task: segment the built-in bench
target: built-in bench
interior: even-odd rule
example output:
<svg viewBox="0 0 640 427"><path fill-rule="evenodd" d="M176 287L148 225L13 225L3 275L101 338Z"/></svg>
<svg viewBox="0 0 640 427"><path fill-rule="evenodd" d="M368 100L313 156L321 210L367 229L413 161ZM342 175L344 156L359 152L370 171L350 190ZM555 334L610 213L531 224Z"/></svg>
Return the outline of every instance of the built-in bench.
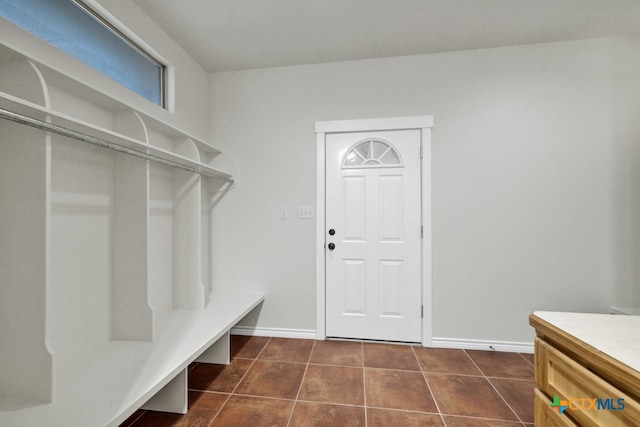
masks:
<svg viewBox="0 0 640 427"><path fill-rule="evenodd" d="M263 294L221 293L212 295L210 301L204 310L171 310L157 319L158 335L152 342L113 340L98 348L89 348L72 361L56 367L56 391L51 403L24 403L5 411L0 411L0 425L12 427L42 425L71 427L102 426L118 426L139 408L178 413L186 413L188 406L188 367L193 362L228 364L230 360L230 329L264 300Z"/></svg>
<svg viewBox="0 0 640 427"><path fill-rule="evenodd" d="M185 414L188 409L188 365L195 361L204 363L223 364L230 364L230 329L249 312L262 302L265 297L261 294L229 294L213 294L211 300L205 311L181 310L173 310L164 321L168 323L164 327L165 335L150 345L147 360L136 378L133 378L125 392L128 398L123 400L108 425L116 426L125 420L139 408Z"/></svg>

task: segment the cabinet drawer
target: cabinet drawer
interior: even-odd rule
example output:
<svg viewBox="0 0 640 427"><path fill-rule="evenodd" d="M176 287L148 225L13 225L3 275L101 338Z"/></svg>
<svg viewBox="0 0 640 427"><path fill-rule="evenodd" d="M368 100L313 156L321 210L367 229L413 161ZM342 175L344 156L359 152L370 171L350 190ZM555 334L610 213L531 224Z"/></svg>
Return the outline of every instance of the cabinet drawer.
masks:
<svg viewBox="0 0 640 427"><path fill-rule="evenodd" d="M572 422L570 418L552 409L550 400L539 390L535 389L534 403L535 419L535 427L576 427L576 424Z"/></svg>
<svg viewBox="0 0 640 427"><path fill-rule="evenodd" d="M640 404L595 374L560 351L541 340L536 339L536 381L539 388L550 400L556 396L569 407L563 414L574 420L576 424L587 427L604 426L608 427L627 426L640 426Z"/></svg>

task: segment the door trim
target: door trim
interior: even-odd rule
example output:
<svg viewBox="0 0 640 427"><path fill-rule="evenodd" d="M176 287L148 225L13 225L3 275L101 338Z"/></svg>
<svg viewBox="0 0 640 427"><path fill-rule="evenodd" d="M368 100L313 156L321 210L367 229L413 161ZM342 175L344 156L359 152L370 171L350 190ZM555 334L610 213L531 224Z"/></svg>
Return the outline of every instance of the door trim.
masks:
<svg viewBox="0 0 640 427"><path fill-rule="evenodd" d="M326 324L325 311L326 305L325 234L326 226L325 213L326 205L325 166L326 162L325 139L326 134L337 133L391 130L412 130L419 129L421 133L421 193L422 199L421 208L421 218L423 231L421 264L422 290L422 303L424 310L422 321L422 346L431 347L433 339L432 332L432 250L431 209L431 130L433 126L433 116L413 116L405 117L371 119L328 121L319 121L315 123L316 143L316 171L317 175L316 186L316 339L322 340L326 339Z"/></svg>

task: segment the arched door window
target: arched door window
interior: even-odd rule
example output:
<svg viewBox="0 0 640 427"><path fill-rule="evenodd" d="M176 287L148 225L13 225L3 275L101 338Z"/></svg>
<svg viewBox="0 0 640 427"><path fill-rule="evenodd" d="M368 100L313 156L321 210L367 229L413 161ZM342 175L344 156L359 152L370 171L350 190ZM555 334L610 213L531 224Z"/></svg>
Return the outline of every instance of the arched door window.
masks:
<svg viewBox="0 0 640 427"><path fill-rule="evenodd" d="M365 139L357 143L349 149L344 157L342 165L342 169L374 168L385 167L403 167L402 161L400 155L390 143L380 139Z"/></svg>

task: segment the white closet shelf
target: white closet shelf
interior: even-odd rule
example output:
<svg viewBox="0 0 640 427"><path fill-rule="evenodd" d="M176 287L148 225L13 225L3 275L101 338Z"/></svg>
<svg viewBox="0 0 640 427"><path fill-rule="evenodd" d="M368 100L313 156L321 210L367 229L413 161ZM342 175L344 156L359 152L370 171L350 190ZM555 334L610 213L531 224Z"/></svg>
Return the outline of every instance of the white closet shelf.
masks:
<svg viewBox="0 0 640 427"><path fill-rule="evenodd" d="M110 130L86 122L56 111L19 98L4 92L0 92L0 108L44 122L59 126L69 130L90 136L127 149L135 151L184 166L204 175L228 181L233 183L232 175L207 165L158 147L153 146ZM209 152L214 154L220 152L201 142L199 144L194 140L197 145L204 145Z"/></svg>
<svg viewBox="0 0 640 427"><path fill-rule="evenodd" d="M38 65L38 69L42 74L47 84L54 86L97 105L99 105L110 111L125 110L130 109L127 105L121 101L115 99L110 95L80 82L68 76L63 73L36 61ZM144 119L146 123L161 131L165 134L174 137L186 137L194 141L200 151L213 155L222 154L221 150L168 123L164 122L158 118L140 111L137 111ZM21 58L25 58L29 59L29 57L15 51L11 48L0 44L0 61ZM164 110L159 112L160 115L171 115L168 111Z"/></svg>
<svg viewBox="0 0 640 427"><path fill-rule="evenodd" d="M40 425L49 425L73 427L100 426L118 426L174 378L182 372L203 353L220 339L241 319L264 300L264 295L253 293L213 293L206 310L171 310L159 317L159 326L163 331L159 338L152 342L110 341L99 347L89 349L64 363L56 366L57 376L56 392L53 403L36 405L25 402L13 402L15 407L7 411L0 410L0 425L18 427Z"/></svg>
<svg viewBox="0 0 640 427"><path fill-rule="evenodd" d="M144 119L145 123L154 128L159 130L165 134L174 137L186 137L191 139L196 145L201 152L214 156L222 153L222 151L199 139L185 132L167 124L167 123L161 121L154 117L143 112L137 112Z"/></svg>

